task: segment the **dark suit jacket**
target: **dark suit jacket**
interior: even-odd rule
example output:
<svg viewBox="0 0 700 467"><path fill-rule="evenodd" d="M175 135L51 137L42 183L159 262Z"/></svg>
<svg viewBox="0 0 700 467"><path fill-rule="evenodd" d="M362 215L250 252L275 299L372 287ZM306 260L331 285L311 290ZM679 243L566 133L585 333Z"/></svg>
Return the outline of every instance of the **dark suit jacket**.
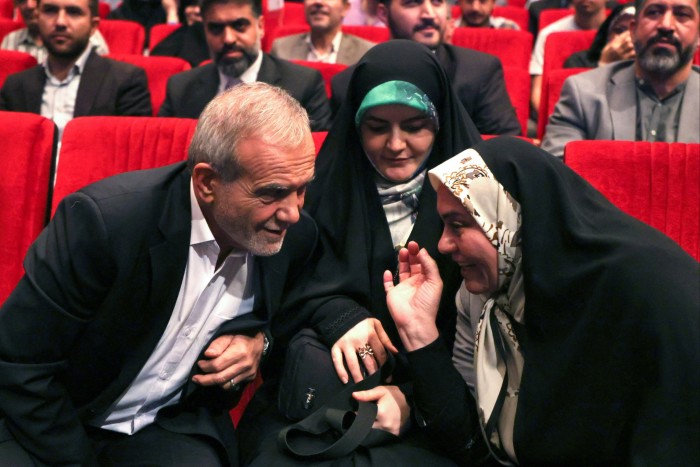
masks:
<svg viewBox="0 0 700 467"><path fill-rule="evenodd" d="M435 53L449 76L454 90L481 134L506 135L520 135L521 129L514 109L506 90L503 70L499 59L494 56L466 48L449 45L441 45ZM332 92L331 105L334 115L345 98L351 75L354 69L354 65L335 75L332 80Z"/></svg>
<svg viewBox="0 0 700 467"><path fill-rule="evenodd" d="M99 56L93 51L88 57L81 77L75 104L74 117L87 116L152 116L151 102L147 78L144 70L132 65ZM45 71L41 64L27 70L9 76L0 90L0 110L22 111L40 114L41 109L41 101L46 78Z"/></svg>
<svg viewBox="0 0 700 467"><path fill-rule="evenodd" d="M190 175L183 162L162 168L119 175L89 186L69 196L60 204L54 218L30 249L25 260L25 275L0 311L0 414L17 441L28 451L50 465L84 462L92 452L82 424L104 411L123 393L147 360L160 339L175 306L188 256L191 220L189 185ZM255 258L255 303L253 312L227 322L216 335L249 332L265 327L274 311L281 307L283 294L293 275L303 269L315 243L317 233L314 222L305 214L288 232L282 251L275 256ZM200 387L189 382L179 405L160 410L156 422L174 432L202 434L220 442L232 465L237 465L236 441L228 411L231 397L219 387Z"/></svg>
<svg viewBox="0 0 700 467"><path fill-rule="evenodd" d="M312 131L326 131L330 124L330 110L323 80L319 72L263 53L263 58L257 81L277 86L285 90L305 108L311 121ZM219 75L215 65L211 63L206 65L174 75L168 81L166 96L158 114L159 116L189 118L198 118L205 107L217 94L219 86Z"/></svg>
<svg viewBox="0 0 700 467"><path fill-rule="evenodd" d="M187 61L194 68L204 61L210 59L209 51L202 22L198 21L190 25L183 25L171 33L154 47L150 52L150 56L171 56L181 58Z"/></svg>

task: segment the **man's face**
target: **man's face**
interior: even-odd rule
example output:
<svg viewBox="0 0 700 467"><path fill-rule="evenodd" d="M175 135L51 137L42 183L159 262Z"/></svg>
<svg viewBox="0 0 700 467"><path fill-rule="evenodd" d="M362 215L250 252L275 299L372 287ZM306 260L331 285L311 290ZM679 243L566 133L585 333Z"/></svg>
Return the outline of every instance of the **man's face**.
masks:
<svg viewBox="0 0 700 467"><path fill-rule="evenodd" d="M299 220L307 185L314 175L315 149L310 132L303 143L296 147L272 144L263 137L251 137L243 139L238 143L237 150L241 172L235 180L226 182L218 178L212 183L212 197L209 206L211 217L210 227L223 251L227 246L245 250L260 256L267 256L277 253L281 248L287 229Z"/></svg>
<svg viewBox="0 0 700 467"><path fill-rule="evenodd" d="M690 63L700 40L698 34L699 15L696 0L649 0L643 4L636 19L631 22L631 31L637 56L637 63L640 69L648 73L663 76L670 76Z"/></svg>
<svg viewBox="0 0 700 467"><path fill-rule="evenodd" d="M605 0L572 0L572 4L576 15L589 16L595 15L605 8Z"/></svg>
<svg viewBox="0 0 700 467"><path fill-rule="evenodd" d="M245 4L228 3L224 4L214 4L210 6L203 16L206 38L212 59L225 75L236 77L240 76L256 59L261 48L261 42L264 32L263 17L255 18L251 5Z"/></svg>
<svg viewBox="0 0 700 467"><path fill-rule="evenodd" d="M349 7L349 3L347 3L342 0L305 0L304 4L306 19L312 30L327 31L331 31L339 27Z"/></svg>
<svg viewBox="0 0 700 467"><path fill-rule="evenodd" d="M458 4L461 8L463 21L468 27L487 27L489 24L489 19L495 5L495 0L459 0Z"/></svg>
<svg viewBox="0 0 700 467"><path fill-rule="evenodd" d="M49 52L50 56L67 59L75 59L84 51L88 44L91 35L99 22L99 18L91 15L88 5L88 0L41 0L38 10L38 21L39 33L45 46Z"/></svg>
<svg viewBox="0 0 700 467"><path fill-rule="evenodd" d="M36 14L37 4L36 0L16 0L15 5L19 10L21 16L25 24L30 28L35 27L37 23L37 19Z"/></svg>
<svg viewBox="0 0 700 467"><path fill-rule="evenodd" d="M447 23L447 16L450 8L445 0L392 0L388 6L381 3L377 6L377 15L389 28L393 39L410 39L423 44L433 49L438 47L443 41Z"/></svg>

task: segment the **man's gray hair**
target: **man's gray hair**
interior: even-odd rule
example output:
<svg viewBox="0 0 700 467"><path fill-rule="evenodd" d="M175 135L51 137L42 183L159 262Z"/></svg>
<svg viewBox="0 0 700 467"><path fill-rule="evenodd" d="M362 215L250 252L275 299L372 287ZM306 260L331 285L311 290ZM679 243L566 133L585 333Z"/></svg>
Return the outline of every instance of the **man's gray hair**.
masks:
<svg viewBox="0 0 700 467"><path fill-rule="evenodd" d="M310 132L309 118L304 108L283 89L260 82L241 84L215 97L206 107L199 118L188 152L188 167L192 170L197 163L209 163L225 182L233 181L240 172L237 151L238 144L243 138L258 137L264 139L267 143L287 147L296 147L302 144L305 138Z"/></svg>

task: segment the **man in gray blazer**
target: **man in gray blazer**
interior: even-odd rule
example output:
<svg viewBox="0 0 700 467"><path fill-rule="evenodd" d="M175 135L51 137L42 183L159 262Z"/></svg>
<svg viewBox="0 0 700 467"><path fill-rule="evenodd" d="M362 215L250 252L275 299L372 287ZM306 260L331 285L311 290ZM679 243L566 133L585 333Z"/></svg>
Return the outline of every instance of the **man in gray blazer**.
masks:
<svg viewBox="0 0 700 467"><path fill-rule="evenodd" d="M637 57L631 61L620 62L573 76L567 79L545 132L542 148L559 157L563 156L566 143L575 140L625 140L700 143L700 68L692 65L692 58L699 44L698 28L700 16L697 0L637 0L636 16L630 26Z"/></svg>
<svg viewBox="0 0 700 467"><path fill-rule="evenodd" d="M302 60L351 65L357 62L375 43L341 32L341 26L342 22L350 6L349 0L305 0L304 5L307 22L311 29L309 33L297 34L278 38L273 43L270 55L287 60Z"/></svg>
<svg viewBox="0 0 700 467"><path fill-rule="evenodd" d="M168 81L165 100L157 115L168 117L197 118L205 107L215 96L240 83L264 82L284 89L305 108L311 120L312 131L325 131L330 125L330 108L323 79L318 71L270 56L261 51L261 40L264 34L264 20L262 14L262 0L203 0L200 7L207 43L213 62L173 76Z"/></svg>

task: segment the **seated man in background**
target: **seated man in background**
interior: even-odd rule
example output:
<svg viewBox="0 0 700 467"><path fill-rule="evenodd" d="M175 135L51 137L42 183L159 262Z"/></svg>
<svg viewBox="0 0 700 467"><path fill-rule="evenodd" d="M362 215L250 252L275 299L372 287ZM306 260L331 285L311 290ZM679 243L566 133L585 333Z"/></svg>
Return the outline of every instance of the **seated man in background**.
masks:
<svg viewBox="0 0 700 467"><path fill-rule="evenodd" d="M287 60L300 60L351 65L357 62L374 43L346 33L341 32L341 25L345 15L349 8L349 0L305 0L304 5L306 20L311 29L309 33L297 34L278 38L273 42L270 55Z"/></svg>
<svg viewBox="0 0 700 467"><path fill-rule="evenodd" d="M445 69L451 81L453 88L462 104L468 112L481 134L506 135L520 135L521 129L514 109L506 90L502 66L498 58L488 54L465 48L446 44L445 39L450 8L447 0L418 0L411 2L400 0L382 0L377 7L377 15L389 28L392 39L407 39L422 43L432 50ZM335 75L332 81L332 109L337 112L346 94L353 67Z"/></svg>
<svg viewBox="0 0 700 467"><path fill-rule="evenodd" d="M630 26L636 52L635 60L619 62L569 77L565 82L558 102L546 128L542 148L562 158L566 143L575 140L625 140L699 143L700 139L700 68L692 66L692 60L700 40L698 30L700 19L697 0L637 0L635 17Z"/></svg>
<svg viewBox="0 0 700 467"><path fill-rule="evenodd" d="M308 112L313 132L325 130L329 127L330 109L323 80L319 72L263 53L261 49L261 42L264 32L264 23L261 0L204 0L200 6L207 42L213 62L172 76L168 82L165 100L159 112L159 116L197 118L208 102L218 94L237 84L259 81L278 86L297 99Z"/></svg>
<svg viewBox="0 0 700 467"><path fill-rule="evenodd" d="M208 60L210 57L201 17L199 3L195 0L183 0L180 4L180 9L183 24L154 46L150 51L149 55L154 56L170 56L184 59L194 68L204 61Z"/></svg>
<svg viewBox="0 0 700 467"><path fill-rule="evenodd" d="M462 13L461 17L456 19L454 26L459 27L489 28L519 30L520 28L516 22L507 18L491 16L495 5L495 0L458 0L457 4L461 9Z"/></svg>
<svg viewBox="0 0 700 467"><path fill-rule="evenodd" d="M111 115L152 116L151 104L146 75L143 69L124 63L101 57L89 46L90 37L99 24L97 0L41 0L39 4L38 21L39 34L48 52L45 62L32 68L9 76L0 90L0 110L18 111L36 113L53 120L57 126L60 138L66 125L72 118L82 116L104 116Z"/></svg>
<svg viewBox="0 0 700 467"><path fill-rule="evenodd" d="M37 0L14 0L14 6L18 9L26 27L11 32L4 37L0 46L0 49L18 51L28 53L35 57L38 63L42 63L46 58L48 53L39 34L37 15ZM95 30L90 37L90 46L100 55L105 55L109 53L109 48L99 30Z"/></svg>
<svg viewBox="0 0 700 467"><path fill-rule="evenodd" d="M266 336L269 320L284 304L284 294L308 260L316 240L316 226L301 210L307 185L314 175L315 150L305 110L280 88L258 83L241 86L216 98L203 112L189 148L188 161L150 170L125 173L94 183L63 199L53 219L31 247L25 260L25 275L0 311L0 466L61 465L238 466L238 449L229 409L239 398L242 385L253 379L271 343Z"/></svg>
<svg viewBox="0 0 700 467"><path fill-rule="evenodd" d="M588 30L597 30L606 19L605 4L605 0L572 0L573 9L573 14L565 17L547 26L538 33L533 50L529 67L529 72L532 77L531 86L531 101L532 109L536 112L539 110L543 68L544 64L544 50L547 37L554 32Z"/></svg>

